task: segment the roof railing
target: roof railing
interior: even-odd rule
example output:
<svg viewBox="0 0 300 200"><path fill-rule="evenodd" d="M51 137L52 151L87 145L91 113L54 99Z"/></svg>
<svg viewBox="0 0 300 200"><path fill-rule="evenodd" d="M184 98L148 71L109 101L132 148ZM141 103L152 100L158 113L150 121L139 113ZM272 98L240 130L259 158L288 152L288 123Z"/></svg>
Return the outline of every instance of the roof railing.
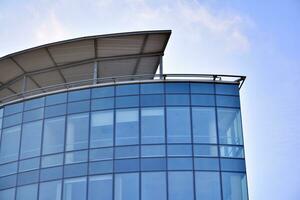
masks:
<svg viewBox="0 0 300 200"><path fill-rule="evenodd" d="M140 75L132 75L109 77L92 79L88 79L77 81L51 85L49 86L28 90L12 95L4 97L0 99L0 106L22 100L26 99L30 99L39 96L43 96L43 95L78 89L88 87L92 87L104 85L121 84L127 83L146 82L176 81L208 82L219 83L230 83L239 84L239 88L241 88L247 76L233 75L207 74L154 74L142 74Z"/></svg>

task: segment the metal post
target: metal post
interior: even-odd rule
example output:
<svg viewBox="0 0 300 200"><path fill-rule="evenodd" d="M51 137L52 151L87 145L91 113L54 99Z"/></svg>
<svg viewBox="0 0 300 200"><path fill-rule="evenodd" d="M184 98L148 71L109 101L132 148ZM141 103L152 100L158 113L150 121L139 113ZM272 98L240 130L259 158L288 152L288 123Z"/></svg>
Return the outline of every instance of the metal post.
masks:
<svg viewBox="0 0 300 200"><path fill-rule="evenodd" d="M24 96L25 91L26 93L27 85L27 79L26 75L24 75L23 79L23 83L22 92Z"/></svg>
<svg viewBox="0 0 300 200"><path fill-rule="evenodd" d="M93 84L97 84L98 69L98 62L96 61L95 60L94 65L93 80Z"/></svg>
<svg viewBox="0 0 300 200"><path fill-rule="evenodd" d="M163 56L161 56L160 59L160 66L159 64L160 68L159 66L160 79L163 79Z"/></svg>

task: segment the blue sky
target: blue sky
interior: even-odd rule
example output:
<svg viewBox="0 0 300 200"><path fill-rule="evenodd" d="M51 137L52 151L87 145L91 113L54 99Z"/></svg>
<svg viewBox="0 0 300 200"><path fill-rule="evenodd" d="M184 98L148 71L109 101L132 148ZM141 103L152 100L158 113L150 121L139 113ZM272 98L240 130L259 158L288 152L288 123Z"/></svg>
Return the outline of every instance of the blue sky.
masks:
<svg viewBox="0 0 300 200"><path fill-rule="evenodd" d="M151 1L141 0L107 1L77 0L25 0L0 0L0 56L45 43L83 36L128 31L163 29L172 29L173 32L164 57L165 73L204 73L237 74L246 75L247 79L241 91L241 96L248 177L249 193L251 200L300 200L300 102L300 38L300 0L270 1L218 0L201 1L189 0Z"/></svg>

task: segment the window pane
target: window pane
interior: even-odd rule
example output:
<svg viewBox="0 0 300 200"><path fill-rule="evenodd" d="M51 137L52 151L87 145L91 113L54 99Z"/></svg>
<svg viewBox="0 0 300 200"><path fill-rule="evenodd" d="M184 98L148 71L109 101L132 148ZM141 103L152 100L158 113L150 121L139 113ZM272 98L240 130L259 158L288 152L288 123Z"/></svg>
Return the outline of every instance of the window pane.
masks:
<svg viewBox="0 0 300 200"><path fill-rule="evenodd" d="M216 98L217 102L217 106L230 107L240 107L240 98L237 96L225 96L217 95Z"/></svg>
<svg viewBox="0 0 300 200"><path fill-rule="evenodd" d="M115 157L116 159L127 158L135 158L139 157L139 146L127 146L123 147L115 147Z"/></svg>
<svg viewBox="0 0 300 200"><path fill-rule="evenodd" d="M164 95L141 95L141 105L142 107L157 106L163 106L164 104Z"/></svg>
<svg viewBox="0 0 300 200"><path fill-rule="evenodd" d="M85 151L80 151L70 152L65 154L65 164L78 163L83 162L87 162L88 158L88 152L87 150Z"/></svg>
<svg viewBox="0 0 300 200"><path fill-rule="evenodd" d="M62 187L61 181L54 181L50 182L40 183L39 194L39 200L60 200L61 198L61 185Z"/></svg>
<svg viewBox="0 0 300 200"><path fill-rule="evenodd" d="M246 171L245 160L241 159L220 159L221 163L221 170L224 171L231 171L244 172Z"/></svg>
<svg viewBox="0 0 300 200"><path fill-rule="evenodd" d="M217 143L216 124L215 112L215 108L207 108L201 107L203 108L197 107L199 108L192 108L193 125L193 129L194 143Z"/></svg>
<svg viewBox="0 0 300 200"><path fill-rule="evenodd" d="M145 108L141 109L141 143L144 144L160 143L164 143L165 139L165 135L164 114L164 108Z"/></svg>
<svg viewBox="0 0 300 200"><path fill-rule="evenodd" d="M192 146L190 145L168 145L168 156L192 156Z"/></svg>
<svg viewBox="0 0 300 200"><path fill-rule="evenodd" d="M113 149L111 148L102 148L100 149L94 149L90 150L89 158L91 162L92 161L107 160L109 160L113 158Z"/></svg>
<svg viewBox="0 0 300 200"><path fill-rule="evenodd" d="M133 107L138 107L139 105L139 96L127 96L123 97L116 97L116 108L120 108Z"/></svg>
<svg viewBox="0 0 300 200"><path fill-rule="evenodd" d="M68 116L67 132L66 145L66 150L68 151L75 150L84 149L88 147L88 143L89 125L89 113L82 113L84 114L80 114L72 115Z"/></svg>
<svg viewBox="0 0 300 200"><path fill-rule="evenodd" d="M219 159L215 158L195 158L194 161L194 166L195 170L219 170Z"/></svg>
<svg viewBox="0 0 300 200"><path fill-rule="evenodd" d="M166 153L165 152L165 145L144 145L146 146L141 146L141 156L144 157L164 157Z"/></svg>
<svg viewBox="0 0 300 200"><path fill-rule="evenodd" d="M20 133L21 129L20 126L15 126L17 127L7 128L9 129L4 129L2 133L0 151L0 163L8 162L13 161L18 159L19 149Z"/></svg>
<svg viewBox="0 0 300 200"><path fill-rule="evenodd" d="M169 194L169 200L192 200L194 199L193 184L193 176L192 172L169 172L168 175L168 182L169 188L168 186Z"/></svg>
<svg viewBox="0 0 300 200"><path fill-rule="evenodd" d="M141 171L165 171L167 168L167 162L165 158L143 158L141 161Z"/></svg>
<svg viewBox="0 0 300 200"><path fill-rule="evenodd" d="M0 191L0 199L3 200L15 200L15 188L11 188L13 189L9 189Z"/></svg>
<svg viewBox="0 0 300 200"><path fill-rule="evenodd" d="M114 108L114 99L112 98L104 98L102 99L96 99L92 100L92 102L91 109L94 110L101 110L110 109Z"/></svg>
<svg viewBox="0 0 300 200"><path fill-rule="evenodd" d="M114 168L115 172L132 172L139 171L139 159L123 159L121 160L115 160L114 165L115 163Z"/></svg>
<svg viewBox="0 0 300 200"><path fill-rule="evenodd" d="M191 101L193 106L215 106L215 97L212 95L192 95L191 97Z"/></svg>
<svg viewBox="0 0 300 200"><path fill-rule="evenodd" d="M10 127L21 123L22 121L22 113L18 113L18 114L7 116L9 117L4 117L3 120L3 128Z"/></svg>
<svg viewBox="0 0 300 200"><path fill-rule="evenodd" d="M164 91L164 85L160 83L156 83L152 84L143 84L139 85L141 86L141 94L148 94L163 93Z"/></svg>
<svg viewBox="0 0 300 200"><path fill-rule="evenodd" d="M246 200L248 199L246 177L246 175L242 173L222 173L222 186L223 196L223 200Z"/></svg>
<svg viewBox="0 0 300 200"><path fill-rule="evenodd" d="M220 178L220 176L218 172L196 172L195 175L196 199L199 200L207 199L216 200L221 200Z"/></svg>
<svg viewBox="0 0 300 200"><path fill-rule="evenodd" d="M244 158L244 148L239 146L220 146L220 151L221 157L225 157L240 158Z"/></svg>
<svg viewBox="0 0 300 200"><path fill-rule="evenodd" d="M166 95L166 105L189 105L190 103L189 95Z"/></svg>
<svg viewBox="0 0 300 200"><path fill-rule="evenodd" d="M103 174L112 173L113 171L113 161L109 160L109 161L91 162L89 165L89 174Z"/></svg>
<svg viewBox="0 0 300 200"><path fill-rule="evenodd" d="M30 171L21 173L18 174L18 178L17 181L18 185L25 185L35 183L37 183L39 179L39 170L32 170L34 171Z"/></svg>
<svg viewBox="0 0 300 200"><path fill-rule="evenodd" d="M117 96L124 95L134 95L139 94L139 85L137 84L131 84L127 85L120 85L116 87L116 94Z"/></svg>
<svg viewBox="0 0 300 200"><path fill-rule="evenodd" d="M65 122L65 117L60 117L56 118L46 119L44 123L44 127L43 146L43 154L49 154L53 153L62 152L64 149L64 142Z"/></svg>
<svg viewBox="0 0 300 200"><path fill-rule="evenodd" d="M32 185L29 185L21 187L18 187L17 190L17 195L16 200L36 200L37 198L38 185L36 184Z"/></svg>
<svg viewBox="0 0 300 200"><path fill-rule="evenodd" d="M193 168L192 158L168 158L168 169L171 170L192 170Z"/></svg>
<svg viewBox="0 0 300 200"><path fill-rule="evenodd" d="M4 114L5 116L20 112L23 110L23 104L22 102L20 103L14 104L5 106L4 110Z"/></svg>
<svg viewBox="0 0 300 200"><path fill-rule="evenodd" d="M74 178L72 179L68 179L64 180L64 187L63 196L63 200L81 200L86 199L86 178Z"/></svg>
<svg viewBox="0 0 300 200"><path fill-rule="evenodd" d="M23 125L21 144L21 159L32 157L40 155L41 144L42 132L42 121L38 121L36 122L28 123Z"/></svg>
<svg viewBox="0 0 300 200"><path fill-rule="evenodd" d="M239 88L238 84L216 84L216 94L222 94L235 95L239 95Z"/></svg>
<svg viewBox="0 0 300 200"><path fill-rule="evenodd" d="M65 177L69 178L74 177L83 176L87 175L88 169L87 163L81 163L79 164L74 164L68 165L64 165L64 177L67 178Z"/></svg>
<svg viewBox="0 0 300 200"><path fill-rule="evenodd" d="M98 98L109 97L114 96L114 87L112 86L110 87L105 87L93 88L92 91L92 98Z"/></svg>
<svg viewBox="0 0 300 200"><path fill-rule="evenodd" d="M44 108L41 108L37 109L24 112L23 115L23 122L26 122L38 120L43 118L44 110Z"/></svg>
<svg viewBox="0 0 300 200"><path fill-rule="evenodd" d="M189 93L189 84L187 83L167 83L165 84L166 88L166 93Z"/></svg>
<svg viewBox="0 0 300 200"><path fill-rule="evenodd" d="M114 118L112 109L107 111L93 112L91 116L91 130L90 141L90 145L92 148L99 147L112 146L113 144L113 124Z"/></svg>
<svg viewBox="0 0 300 200"><path fill-rule="evenodd" d="M61 179L63 174L63 169L60 165L60 167L53 167L44 169L40 171L40 179L41 181L45 181Z"/></svg>
<svg viewBox="0 0 300 200"><path fill-rule="evenodd" d="M0 165L0 177L1 177L17 173L17 166L18 168L17 162L12 162L14 163L3 164L5 165Z"/></svg>
<svg viewBox="0 0 300 200"><path fill-rule="evenodd" d="M60 105L50 106L45 108L45 118L54 117L64 115L66 114L66 104L58 104Z"/></svg>
<svg viewBox="0 0 300 200"><path fill-rule="evenodd" d="M165 200L166 198L166 176L165 172L149 172L147 173L142 173L141 182L142 180L141 187L141 192L142 200Z"/></svg>
<svg viewBox="0 0 300 200"><path fill-rule="evenodd" d="M138 173L127 173L129 174L123 173L125 174L116 174L115 177L115 190L114 192L115 196L115 200L138 200L139 198L139 177Z"/></svg>
<svg viewBox="0 0 300 200"><path fill-rule="evenodd" d="M46 106L51 105L59 104L61 103L65 103L67 99L67 93L61 93L52 95L46 97Z"/></svg>
<svg viewBox="0 0 300 200"><path fill-rule="evenodd" d="M0 118L4 117L3 116L3 108L1 108L0 111Z"/></svg>
<svg viewBox="0 0 300 200"><path fill-rule="evenodd" d="M88 192L89 200L100 200L98 199L105 200L112 200L112 175L104 175L100 176L94 176L90 177L89 182L89 190Z"/></svg>
<svg viewBox="0 0 300 200"><path fill-rule="evenodd" d="M40 162L40 158L38 157L36 158L28 159L20 161L19 164L19 172L23 172L31 170L38 169L39 167Z"/></svg>
<svg viewBox="0 0 300 200"><path fill-rule="evenodd" d="M24 110L30 110L36 108L43 107L44 105L44 97L40 98L38 98L30 100L25 102Z"/></svg>
<svg viewBox="0 0 300 200"><path fill-rule="evenodd" d="M63 154L54 154L56 155L51 155L42 157L42 166L43 168L48 167L56 166L64 164L63 163Z"/></svg>
<svg viewBox="0 0 300 200"><path fill-rule="evenodd" d="M174 108L169 107L168 109L167 107L167 121L168 141L170 143L182 143L191 142L191 125L189 108L187 107L172 107Z"/></svg>
<svg viewBox="0 0 300 200"><path fill-rule="evenodd" d="M236 109L222 108L218 108L218 122L219 138L219 142L222 144L238 144L242 145L243 144L242 131L241 121L240 110Z"/></svg>
<svg viewBox="0 0 300 200"><path fill-rule="evenodd" d="M90 101L82 101L80 102L68 103L68 113L71 114L75 113L86 112L90 110Z"/></svg>
<svg viewBox="0 0 300 200"><path fill-rule="evenodd" d="M139 136L138 131L139 133L138 113L138 109L123 109L121 110L117 110L116 113L116 145L138 144L139 140Z"/></svg>
<svg viewBox="0 0 300 200"><path fill-rule="evenodd" d="M218 155L218 149L216 145L212 146L214 145L194 145L194 156L205 157L217 157Z"/></svg>
<svg viewBox="0 0 300 200"><path fill-rule="evenodd" d="M68 99L69 103L71 101L76 101L85 100L90 98L90 89L84 89L86 90L73 91L68 93Z"/></svg>
<svg viewBox="0 0 300 200"><path fill-rule="evenodd" d="M190 85L191 89L191 93L197 93L210 94L214 94L214 84L206 83L191 83Z"/></svg>

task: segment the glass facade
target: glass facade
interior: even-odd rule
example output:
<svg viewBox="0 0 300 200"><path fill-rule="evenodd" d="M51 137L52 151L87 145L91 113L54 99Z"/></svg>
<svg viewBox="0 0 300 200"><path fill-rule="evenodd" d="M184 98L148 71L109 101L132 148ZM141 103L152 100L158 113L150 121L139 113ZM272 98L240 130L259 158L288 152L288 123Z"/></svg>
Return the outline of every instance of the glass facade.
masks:
<svg viewBox="0 0 300 200"><path fill-rule="evenodd" d="M248 200L242 128L238 84L190 82L165 82L138 83L97 87L54 94L0 107L0 199L7 200L99 200L150 200L154 199L167 200Z"/></svg>

